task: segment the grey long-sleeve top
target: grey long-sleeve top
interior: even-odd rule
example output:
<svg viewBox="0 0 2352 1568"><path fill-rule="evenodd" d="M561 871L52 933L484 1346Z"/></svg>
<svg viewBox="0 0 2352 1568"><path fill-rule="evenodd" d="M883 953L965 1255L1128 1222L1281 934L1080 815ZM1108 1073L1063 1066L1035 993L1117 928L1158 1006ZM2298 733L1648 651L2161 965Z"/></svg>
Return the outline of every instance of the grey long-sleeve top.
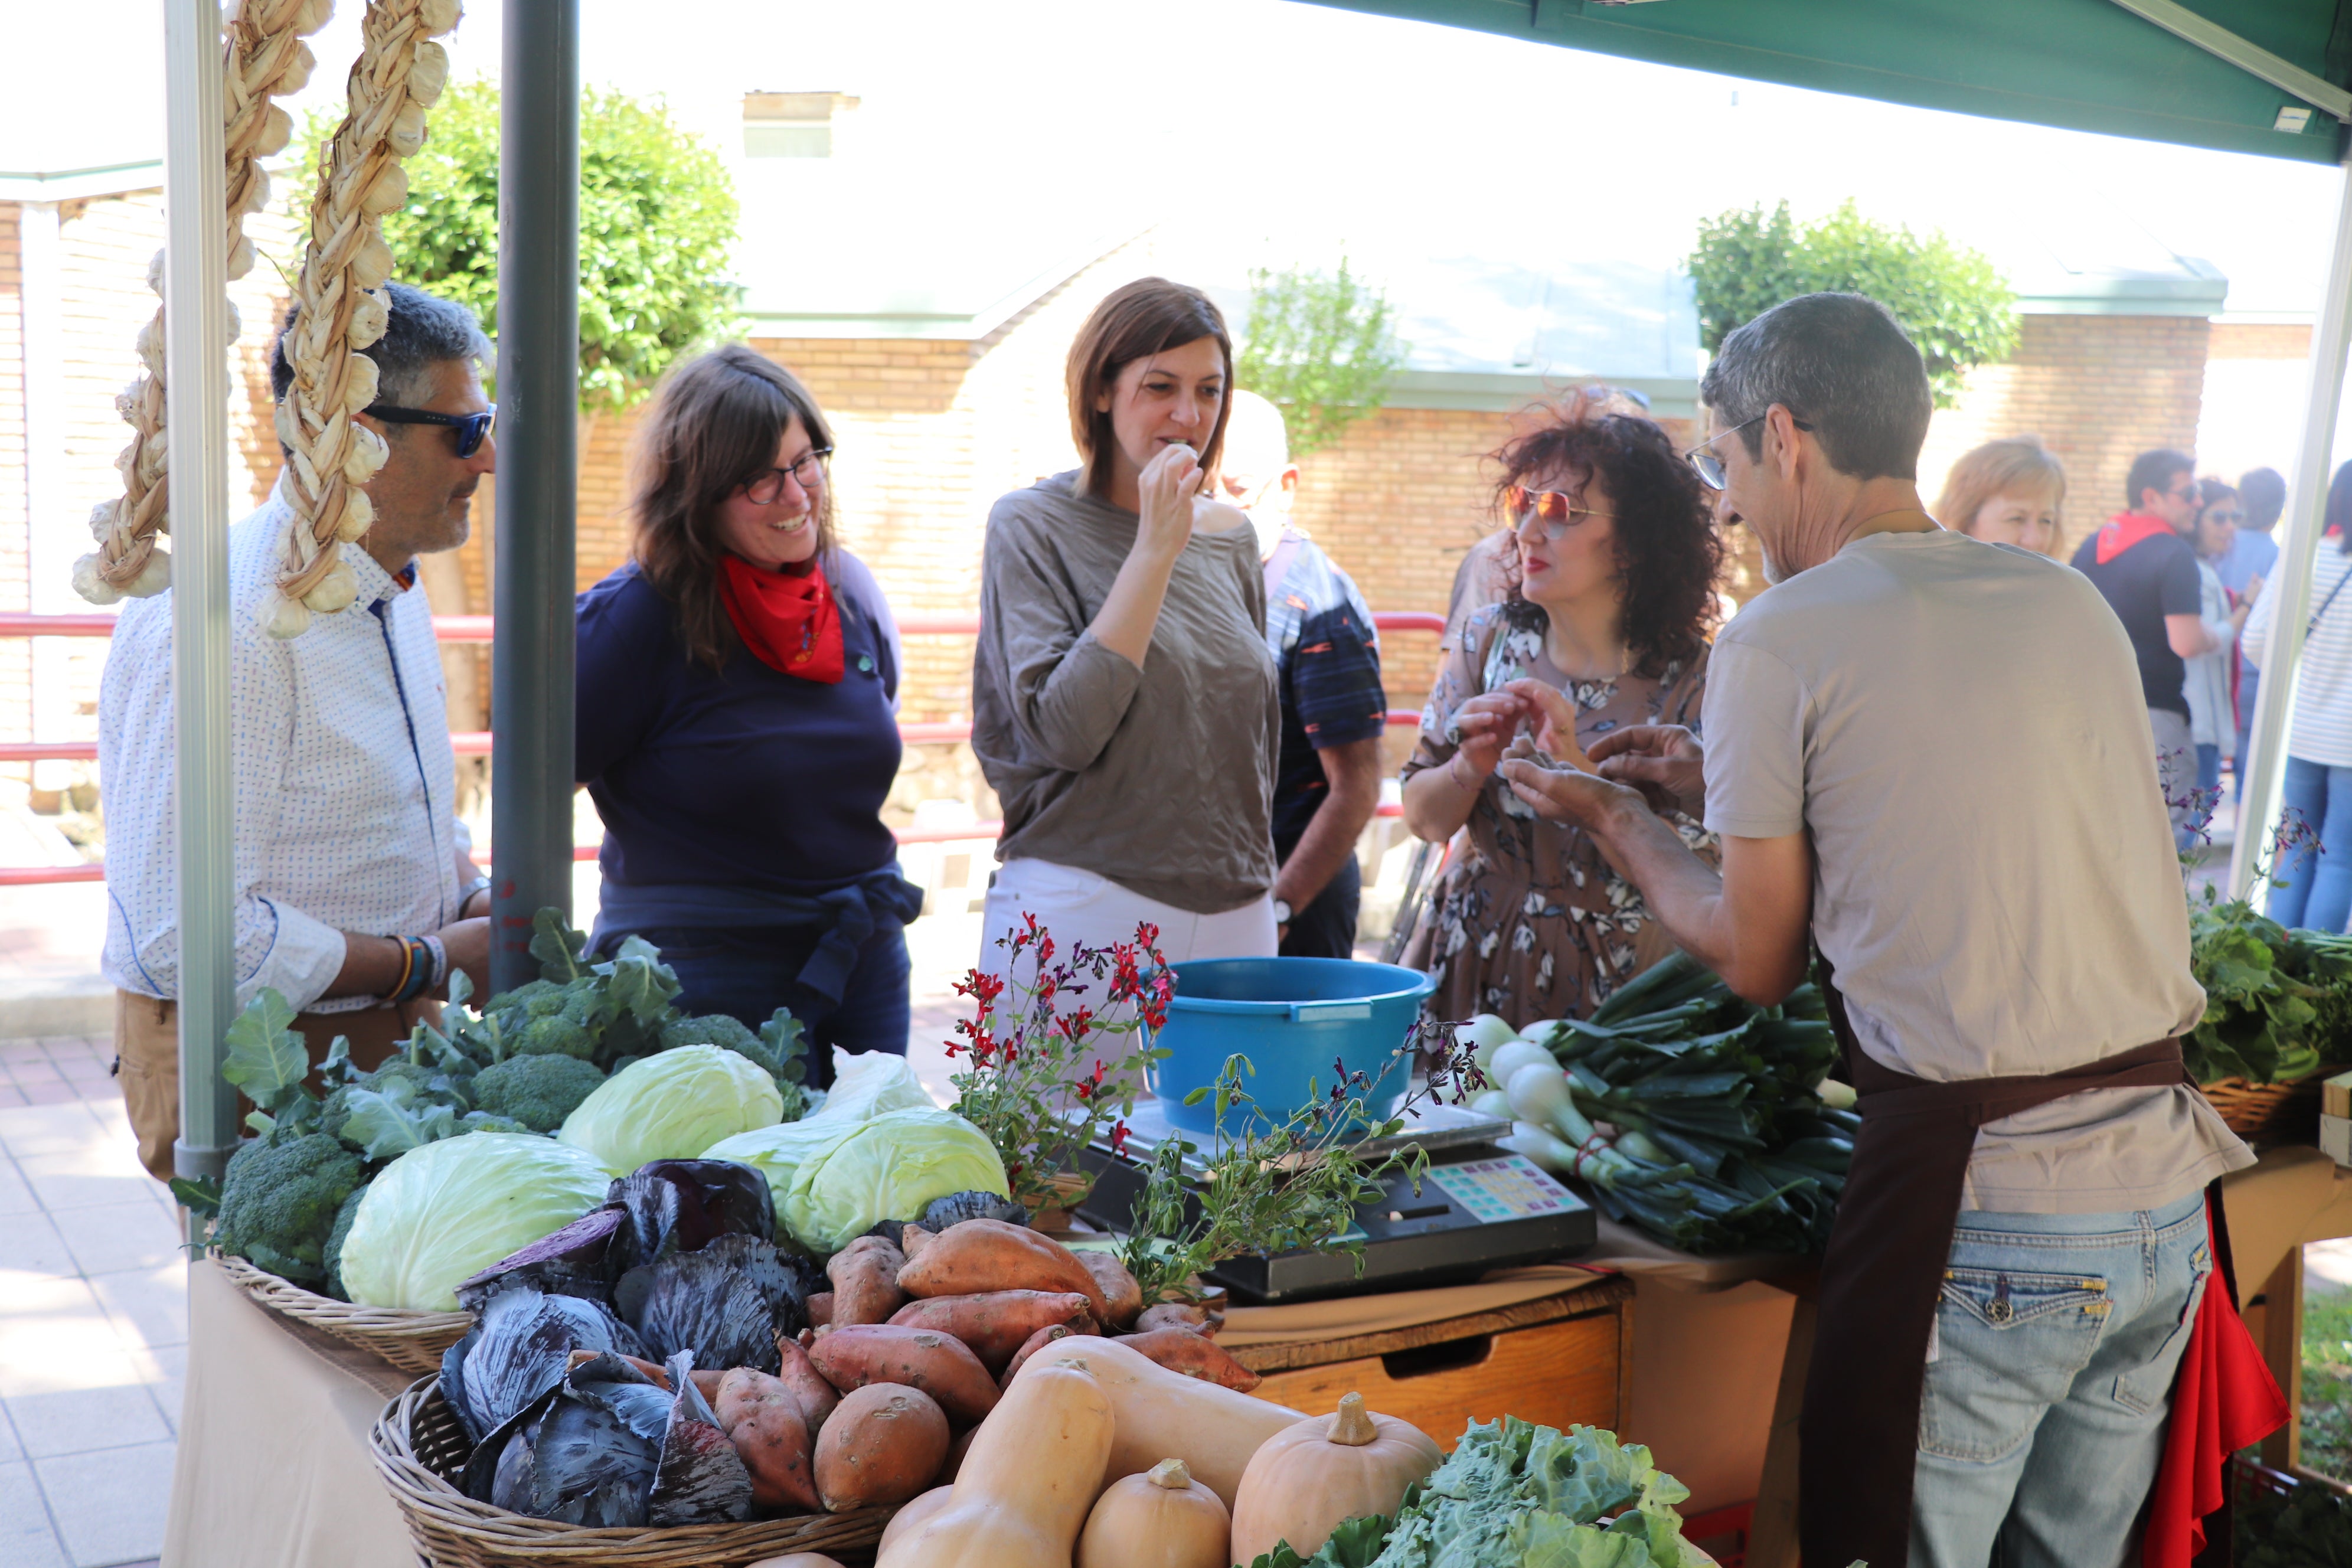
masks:
<svg viewBox="0 0 2352 1568"><path fill-rule="evenodd" d="M1177 560L1142 667L1097 642L1089 630L1137 537L1138 514L1077 493L1075 469L1002 497L991 511L983 554L982 622L973 674L974 751L1005 812L998 858L1033 858L1089 870L1137 893L1200 914L1235 909L1265 895L1272 887L1271 796L1281 717L1274 663L1264 642L1265 586L1252 530L1193 537Z"/></svg>

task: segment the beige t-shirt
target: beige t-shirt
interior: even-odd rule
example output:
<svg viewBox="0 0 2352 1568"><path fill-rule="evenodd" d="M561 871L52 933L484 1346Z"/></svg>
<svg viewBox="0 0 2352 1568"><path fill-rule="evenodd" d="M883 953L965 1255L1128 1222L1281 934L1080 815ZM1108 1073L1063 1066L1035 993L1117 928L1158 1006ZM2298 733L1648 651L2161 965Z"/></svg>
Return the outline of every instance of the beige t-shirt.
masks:
<svg viewBox="0 0 2352 1568"><path fill-rule="evenodd" d="M1870 535L1751 601L1717 637L1706 695L1706 826L1722 835L1763 838L1810 830L1817 859L1812 932L1836 972L1861 1047L1882 1064L1931 1081L2042 1074L2095 1061L2195 1026L2206 1002L2189 970L2186 906L2132 647L2116 616L2085 577L2048 558L1941 531ZM2163 1206L2254 1158L2195 1091L2184 1087L2089 1090L1982 1128L1971 1160L1963 1208L2042 1214L2126 1212Z"/></svg>

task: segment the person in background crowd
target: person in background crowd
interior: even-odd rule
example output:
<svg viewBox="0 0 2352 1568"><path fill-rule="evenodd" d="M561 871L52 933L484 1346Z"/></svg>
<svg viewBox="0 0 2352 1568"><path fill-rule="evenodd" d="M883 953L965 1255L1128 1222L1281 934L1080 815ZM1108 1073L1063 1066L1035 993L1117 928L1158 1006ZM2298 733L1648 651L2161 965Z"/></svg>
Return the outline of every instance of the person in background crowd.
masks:
<svg viewBox="0 0 2352 1568"><path fill-rule="evenodd" d="M2190 531L2200 583L2200 619L2214 650L2184 660L2184 696L2188 703L2195 763L2196 812L2204 816L2218 800L2222 745L2235 731L2230 700L2231 674L2238 636L2251 605L2234 605L2214 565L2230 549L2242 510L2238 491L2217 479L2199 481L2200 508ZM2180 848L2188 848L2200 829L2193 825L2177 834Z"/></svg>
<svg viewBox="0 0 2352 1568"><path fill-rule="evenodd" d="M639 431L629 494L632 559L578 598L576 767L604 823L602 903L590 948L607 956L631 933L656 943L682 983L675 1005L692 1014L728 1014L755 1031L783 1006L808 1028L810 1082L830 1082L832 1047L904 1054L909 1028L909 962L903 927L920 913L922 893L898 873L896 840L878 815L901 761L895 700L902 664L895 622L875 577L835 536L827 463L834 443L824 415L795 375L737 343L695 357L668 373Z"/></svg>
<svg viewBox="0 0 2352 1568"><path fill-rule="evenodd" d="M1546 1017L1582 1016L1662 951L1639 895L1583 832L1540 819L1507 788L1496 765L1536 711L1514 686L1538 681L1572 709L1578 745L1626 725L1697 725L1723 552L1698 479L1656 423L1575 397L1492 456L1503 473L1496 502L1517 527L1519 584L1505 601L1475 610L1446 653L1403 776L1404 821L1420 838L1442 843L1467 825L1468 850L1448 867L1431 904L1429 966L1441 981L1430 1005L1441 1018L1493 1011L1518 1027Z"/></svg>
<svg viewBox="0 0 2352 1568"><path fill-rule="evenodd" d="M973 750L1005 813L987 901L980 968L1003 976L1010 961L999 941L1033 914L1062 951L1133 942L1139 923L1155 924L1165 958L1274 955L1277 947L1271 800L1282 722L1274 657L1266 646L1265 572L1246 514L1204 492L1223 454L1233 370L1232 341L1218 309L1197 289L1152 277L1112 291L1074 340L1066 369L1072 435L1084 464L1000 498L991 511L982 561L982 626L973 671Z"/></svg>
<svg viewBox="0 0 2352 1568"><path fill-rule="evenodd" d="M2126 477L2127 509L2083 541L2071 563L2092 580L2121 622L2136 650L2161 781L2177 834L2190 826L2194 753L2184 681L2185 661L2219 648L2203 623L2201 585L2194 552L2186 538L2200 504L2191 458L2177 449L2155 449L2136 457Z"/></svg>
<svg viewBox="0 0 2352 1568"><path fill-rule="evenodd" d="M361 1067L376 1068L435 1006L451 971L463 968L478 987L488 975L489 884L468 858L469 837L454 813L455 779L439 654L415 557L459 546L469 535L471 498L497 455L478 367L489 346L467 309L393 281L384 335L362 352L377 367L378 396L357 418L385 439L390 457L363 488L375 510L368 533L335 547L359 583L355 602L285 641L264 632L294 517L283 486L229 532L230 753L234 780L236 986L240 1006L267 986L283 994L317 1064L341 1034ZM176 1012L180 954L176 875L172 593L126 603L109 647L100 697L100 760L109 795L107 978L117 989L115 1035L121 1082L142 1165L161 1181L172 1178L179 1114ZM271 357L272 393L282 402L294 378L285 345L291 312Z"/></svg>
<svg viewBox="0 0 2352 1568"><path fill-rule="evenodd" d="M2171 1392L2185 1347L2235 1332L2226 1291L2215 1291L2205 1184L2254 1158L2184 1077L2178 1038L2203 1016L2179 875L2147 742L2134 650L2086 581L2053 563L1958 539L1925 513L1913 481L1932 405L1923 361L1890 315L1859 295L1812 294L1777 306L1726 337L1702 383L1711 429L1693 456L1718 491L1717 520L1754 530L1772 582L1715 640L1703 740L1660 727L1597 737L1594 773L1511 759L1502 768L1519 798L1551 819L1595 834L1676 942L1753 1004L1774 1004L1819 973L1861 1102L1862 1129L1820 1278L1818 1345L1802 1410L1799 1518L1806 1564L1927 1568L2116 1568L2140 1560L2139 1523L2166 1451ZM1651 805L1661 793L1722 835L1719 875ZM1568 703L1532 688L1553 736L1571 721Z"/></svg>
<svg viewBox="0 0 2352 1568"><path fill-rule="evenodd" d="M2273 868L2284 884L2273 889L2265 909L2271 918L2288 927L2343 931L2352 912L2352 593L2345 590L2352 576L2352 461L2336 470L2326 500L2325 528L2337 533L2335 548L2322 548L2314 559L2305 639L2295 678L2284 792L2285 808L2318 834L2318 843L2297 849L2288 865ZM2264 665L2277 613L2275 572L2254 602L2242 638L2250 664Z"/></svg>
<svg viewBox="0 0 2352 1568"><path fill-rule="evenodd" d="M1273 837L1277 867L1273 902L1282 956L1351 958L1361 891L1354 846L1379 805L1386 701L1373 617L1350 578L1289 519L1300 475L1289 456L1286 430L1279 409L1254 392L1234 392L1219 478L1228 498L1250 516L1263 562L1267 602L1266 642L1276 659L1283 732L1274 787Z"/></svg>
<svg viewBox="0 0 2352 1568"><path fill-rule="evenodd" d="M1984 443L1963 456L1949 470L1933 514L1949 529L1990 542L2005 543L2054 558L2061 551L2061 511L2066 482L2062 463L2043 447L2038 437L2025 436Z"/></svg>
<svg viewBox="0 0 2352 1568"><path fill-rule="evenodd" d="M2259 596L2262 585L2273 568L2279 549L2272 534L2285 502L2286 488L2283 477L2270 468L2256 468L2243 475L2238 486L2243 512L2230 554L2216 568L2224 584L2242 605L2251 605ZM2233 770L2234 789L2242 797L2245 780L2249 737L2259 691L2259 669L2242 654L2233 658L2236 723Z"/></svg>

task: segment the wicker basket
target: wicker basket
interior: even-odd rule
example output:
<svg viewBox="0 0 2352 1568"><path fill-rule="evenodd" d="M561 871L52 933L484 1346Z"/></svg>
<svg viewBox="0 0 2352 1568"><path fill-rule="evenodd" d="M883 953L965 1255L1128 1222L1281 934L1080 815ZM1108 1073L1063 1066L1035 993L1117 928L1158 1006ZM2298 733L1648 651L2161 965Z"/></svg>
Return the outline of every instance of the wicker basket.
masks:
<svg viewBox="0 0 2352 1568"><path fill-rule="evenodd" d="M432 1377L421 1381L390 1403L370 1433L374 1462L401 1510L421 1558L432 1568L492 1568L496 1565L594 1564L596 1568L740 1568L764 1558L799 1552L835 1552L875 1544L894 1510L878 1506L841 1513L658 1529L590 1529L532 1518L472 1500L452 1482L462 1474L471 1445Z"/></svg>
<svg viewBox="0 0 2352 1568"><path fill-rule="evenodd" d="M211 1256L226 1276L262 1307L370 1352L404 1372L438 1373L445 1351L466 1334L474 1323L469 1313L361 1307L311 1292L239 1258L215 1251Z"/></svg>
<svg viewBox="0 0 2352 1568"><path fill-rule="evenodd" d="M2200 1086L2202 1092L2232 1131L2246 1141L2264 1147L2315 1143L2323 1080L2345 1068L2343 1064L2330 1063L2298 1079L2260 1085L2237 1076Z"/></svg>

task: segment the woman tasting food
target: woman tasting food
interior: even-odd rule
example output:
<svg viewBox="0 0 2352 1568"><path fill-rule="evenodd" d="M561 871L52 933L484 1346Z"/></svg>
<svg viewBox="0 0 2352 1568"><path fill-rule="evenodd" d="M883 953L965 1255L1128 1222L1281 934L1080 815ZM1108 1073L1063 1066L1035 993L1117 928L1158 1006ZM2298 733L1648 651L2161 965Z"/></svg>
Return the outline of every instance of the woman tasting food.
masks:
<svg viewBox="0 0 2352 1568"><path fill-rule="evenodd" d="M1133 941L1139 922L1156 925L1165 957L1273 955L1277 943L1269 806L1280 717L1273 661L1264 641L1265 575L1246 514L1202 493L1222 446L1234 358L1219 310L1195 289L1147 278L1109 294L1077 335L1066 365L1072 434L1084 465L1003 497L992 510L982 558L982 624L973 679L973 749L1003 808L1004 831L987 904L981 967L1000 974L1007 965L999 939L1032 914L1062 950Z"/></svg>
<svg viewBox="0 0 2352 1568"><path fill-rule="evenodd" d="M1698 724L1709 623L1722 554L1699 481L1658 425L1645 418L1598 412L1581 399L1494 454L1504 473L1496 499L1516 530L1520 583L1509 596L1474 614L1449 651L1423 716L1418 746L1404 768L1403 807L1407 826L1422 838L1440 843L1468 825L1467 848L1448 868L1432 904L1429 967L1441 983L1429 1005L1443 1018L1494 1011L1518 1027L1546 1017L1581 1016L1659 953L1639 894L1615 874L1584 834L1536 817L1495 774L1497 764L1521 730L1539 730L1542 716L1508 684L1530 679L1558 690L1574 709L1580 744L1623 724ZM1703 831L1691 822L1683 830L1696 844Z"/></svg>
<svg viewBox="0 0 2352 1568"><path fill-rule="evenodd" d="M908 960L902 927L920 911L920 891L898 874L895 839L878 816L901 759L893 701L900 666L895 622L870 572L834 540L826 466L833 440L816 403L790 372L737 344L683 363L665 380L641 431L630 497L633 559L578 599L577 771L604 822L602 905L591 947L607 955L630 933L655 942L683 984L676 1004L692 1014L727 1013L755 1030L783 1005L809 1028L811 1082L828 1081L830 1047L904 1053L909 1026Z"/></svg>

